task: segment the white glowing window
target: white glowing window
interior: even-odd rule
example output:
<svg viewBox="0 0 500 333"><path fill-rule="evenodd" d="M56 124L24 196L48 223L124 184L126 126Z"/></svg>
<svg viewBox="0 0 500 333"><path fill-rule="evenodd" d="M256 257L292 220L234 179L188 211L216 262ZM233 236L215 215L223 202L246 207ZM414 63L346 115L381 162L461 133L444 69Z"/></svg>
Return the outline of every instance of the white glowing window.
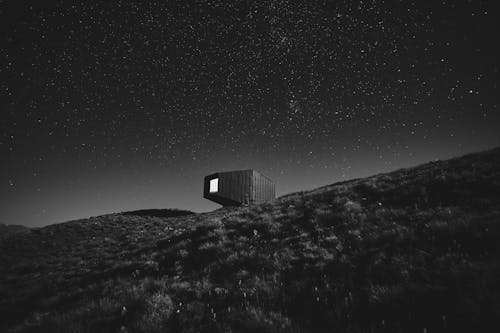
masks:
<svg viewBox="0 0 500 333"><path fill-rule="evenodd" d="M218 187L219 179L217 178L215 178L210 180L209 193L218 192Z"/></svg>

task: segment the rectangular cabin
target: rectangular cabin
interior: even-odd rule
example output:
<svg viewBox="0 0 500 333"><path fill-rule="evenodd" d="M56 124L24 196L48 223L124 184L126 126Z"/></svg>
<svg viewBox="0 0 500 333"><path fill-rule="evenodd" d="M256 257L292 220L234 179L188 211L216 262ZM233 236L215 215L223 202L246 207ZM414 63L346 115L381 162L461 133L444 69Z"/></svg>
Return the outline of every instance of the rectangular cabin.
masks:
<svg viewBox="0 0 500 333"><path fill-rule="evenodd" d="M255 204L271 201L275 198L275 183L269 178L254 170L250 169L248 170L241 170L225 172L219 172L206 176L204 180L204 192L203 197L210 200L225 206L233 206Z"/></svg>

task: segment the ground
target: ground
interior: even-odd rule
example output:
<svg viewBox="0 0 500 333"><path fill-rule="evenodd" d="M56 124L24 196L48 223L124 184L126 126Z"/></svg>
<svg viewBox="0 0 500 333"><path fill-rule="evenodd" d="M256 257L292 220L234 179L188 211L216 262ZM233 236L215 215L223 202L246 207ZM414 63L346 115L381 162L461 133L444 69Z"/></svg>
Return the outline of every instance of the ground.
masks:
<svg viewBox="0 0 500 333"><path fill-rule="evenodd" d="M500 332L500 147L489 151L365 178L330 185L310 191L283 196L270 203L246 207L223 208L210 213L194 214L184 211L154 210L112 214L37 228L0 228L0 331L25 332L292 332L477 332Z"/></svg>

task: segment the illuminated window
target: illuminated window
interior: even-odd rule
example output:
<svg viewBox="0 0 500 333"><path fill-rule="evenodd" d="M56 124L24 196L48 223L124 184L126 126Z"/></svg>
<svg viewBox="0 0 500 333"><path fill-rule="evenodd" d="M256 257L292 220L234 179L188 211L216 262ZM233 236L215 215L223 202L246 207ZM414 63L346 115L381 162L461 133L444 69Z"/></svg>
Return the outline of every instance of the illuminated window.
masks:
<svg viewBox="0 0 500 333"><path fill-rule="evenodd" d="M215 178L210 180L209 192L211 193L216 192L218 192L218 183L219 179L217 178Z"/></svg>

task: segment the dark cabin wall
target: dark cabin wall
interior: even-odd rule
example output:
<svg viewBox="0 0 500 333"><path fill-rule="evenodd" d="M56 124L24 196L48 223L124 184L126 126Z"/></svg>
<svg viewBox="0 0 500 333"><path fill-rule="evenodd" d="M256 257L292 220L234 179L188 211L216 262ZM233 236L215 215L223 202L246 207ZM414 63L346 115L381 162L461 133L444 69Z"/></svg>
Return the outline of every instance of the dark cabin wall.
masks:
<svg viewBox="0 0 500 333"><path fill-rule="evenodd" d="M241 203L245 203L245 201L250 201L251 197L252 174L252 170L243 170L241 171L234 171L222 173L219 173L219 191L220 195Z"/></svg>
<svg viewBox="0 0 500 333"><path fill-rule="evenodd" d="M252 198L252 202L257 204L273 200L275 197L275 185L273 181L267 177L256 171L253 171L253 187L252 192L253 196Z"/></svg>
<svg viewBox="0 0 500 333"><path fill-rule="evenodd" d="M238 205L239 203L226 197L222 194L221 185L221 175L220 173L217 173L206 176L204 180L204 184L203 197L210 200L215 202L224 206L227 206ZM209 188L210 180L215 178L219 178L219 191L215 193L211 193L209 192Z"/></svg>

